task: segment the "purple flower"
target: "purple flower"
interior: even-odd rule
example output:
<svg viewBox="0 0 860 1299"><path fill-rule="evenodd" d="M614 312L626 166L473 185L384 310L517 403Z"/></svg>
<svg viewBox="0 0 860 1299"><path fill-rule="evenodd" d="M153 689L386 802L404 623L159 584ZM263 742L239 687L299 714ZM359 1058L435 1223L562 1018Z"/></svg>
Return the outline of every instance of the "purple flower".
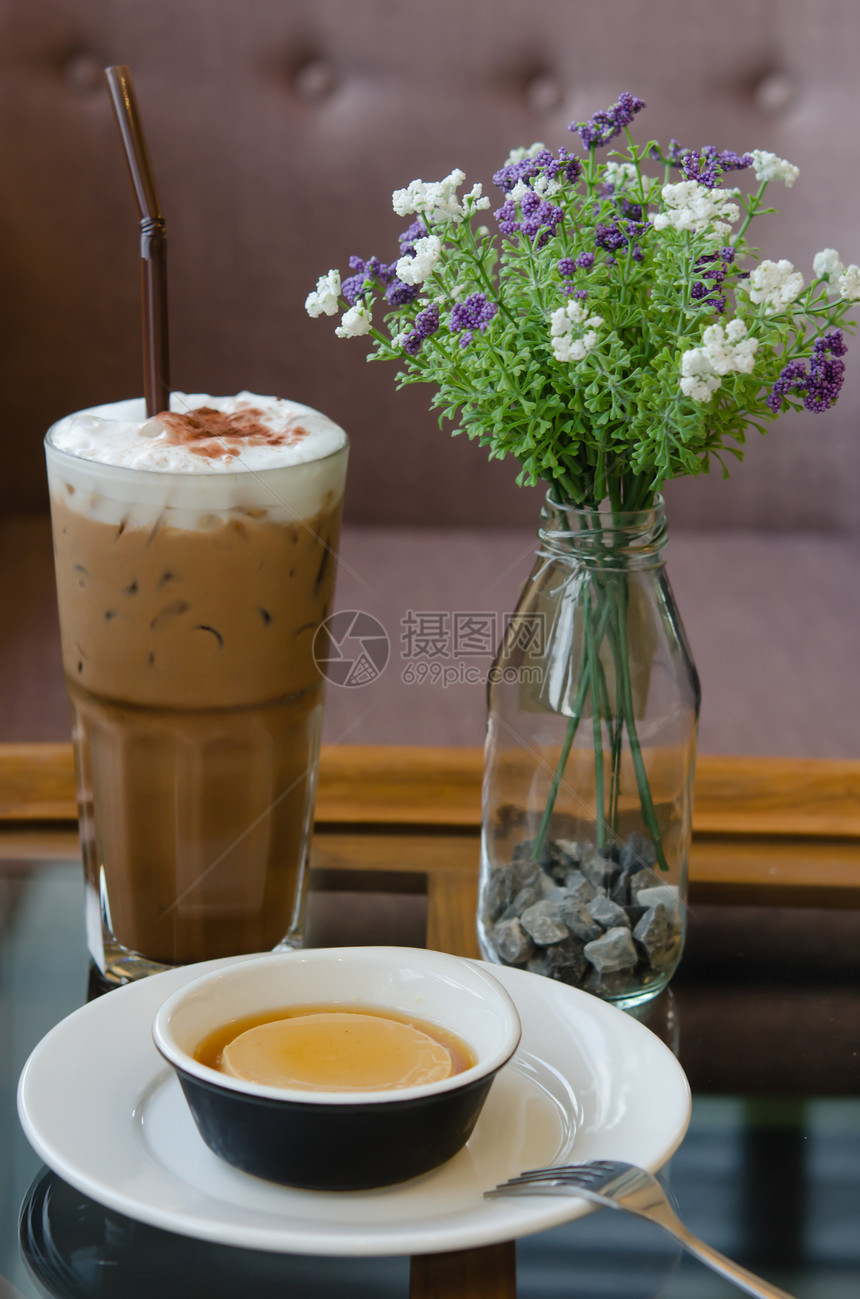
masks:
<svg viewBox="0 0 860 1299"><path fill-rule="evenodd" d="M416 316L413 329L403 340L402 344L407 353L413 356L417 356L424 341L433 335L439 328L440 318L438 305L434 303L427 307Z"/></svg>
<svg viewBox="0 0 860 1299"><path fill-rule="evenodd" d="M627 236L614 221L609 225L602 223L596 224L594 239L597 246L609 252L614 252L627 247Z"/></svg>
<svg viewBox="0 0 860 1299"><path fill-rule="evenodd" d="M572 293L574 297L581 300L587 299L589 295L587 289L577 289Z"/></svg>
<svg viewBox="0 0 860 1299"><path fill-rule="evenodd" d="M629 249L632 255L637 262L643 260L642 248L634 241L648 229L647 225L631 221L623 220L609 223L597 223L595 227L595 245L611 254Z"/></svg>
<svg viewBox="0 0 860 1299"><path fill-rule="evenodd" d="M784 396L789 392L796 389L805 390L808 382L808 378L805 364L802 360L795 360L788 363L783 369L774 384L766 400L766 404L775 414L780 411Z"/></svg>
<svg viewBox="0 0 860 1299"><path fill-rule="evenodd" d="M385 293L385 298L393 307L400 307L406 305L418 296L420 286L406 284L395 277L390 284Z"/></svg>
<svg viewBox="0 0 860 1299"><path fill-rule="evenodd" d="M709 189L716 187L725 172L746 169L754 163L751 154L740 155L730 150L717 151L714 146L709 145L697 150L684 150L676 140L670 142L669 162L683 171L685 179L696 181Z"/></svg>
<svg viewBox="0 0 860 1299"><path fill-rule="evenodd" d="M582 163L562 146L556 159L549 149L540 150L534 157L527 157L515 163L507 163L493 175L493 182L507 194L521 181L530 185L533 180L541 176L554 181L561 174L571 185L577 181L582 171Z"/></svg>
<svg viewBox="0 0 860 1299"><path fill-rule="evenodd" d="M513 201L509 200L493 213L499 224L500 229L502 233L512 235L518 233L520 226L517 217L516 205Z"/></svg>
<svg viewBox="0 0 860 1299"><path fill-rule="evenodd" d="M537 248L543 247L550 237L555 236L558 227L564 218L564 211L561 207L553 205L532 192L523 196L520 206L523 218L520 224L520 233L534 243Z"/></svg>
<svg viewBox="0 0 860 1299"><path fill-rule="evenodd" d="M365 261L356 256L350 256L349 265L355 274L343 280L341 288L342 295L350 305L363 298L374 280L382 285L389 285L394 278L395 267L380 262L375 256Z"/></svg>
<svg viewBox="0 0 860 1299"><path fill-rule="evenodd" d="M401 256L407 256L415 252L414 244L417 239L427 237L429 233L428 228L423 220L418 218L398 238Z"/></svg>
<svg viewBox="0 0 860 1299"><path fill-rule="evenodd" d="M432 336L439 329L440 317L438 304L432 303L416 316L415 328L421 337L422 341Z"/></svg>
<svg viewBox="0 0 860 1299"><path fill-rule="evenodd" d="M590 269L595 264L595 255L590 252L585 252L576 257L575 264L578 269Z"/></svg>
<svg viewBox="0 0 860 1299"><path fill-rule="evenodd" d="M535 158L527 157L515 163L506 164L492 175L493 183L507 193L514 188L519 181L526 183L538 174L539 168Z"/></svg>
<svg viewBox="0 0 860 1299"><path fill-rule="evenodd" d="M837 329L827 333L821 339L817 340L814 346L814 351L822 351L829 350L833 356L840 357L844 356L848 350L844 340L843 330Z"/></svg>
<svg viewBox="0 0 860 1299"><path fill-rule="evenodd" d="M692 305L709 307L719 314L725 312L726 296L716 291L726 278L728 266L734 258L734 248L728 247L715 252L700 255L693 264L693 271L703 278L694 283L691 289Z"/></svg>
<svg viewBox="0 0 860 1299"><path fill-rule="evenodd" d="M586 122L571 123L568 129L579 134L583 146L589 150L607 144L632 122L633 118L645 105L644 101L627 92L623 92L615 103L606 110L598 112Z"/></svg>
<svg viewBox="0 0 860 1299"><path fill-rule="evenodd" d="M576 260L570 257L564 257L559 260L557 266L559 275L566 278L574 275L576 268Z"/></svg>
<svg viewBox="0 0 860 1299"><path fill-rule="evenodd" d="M804 392L804 407L809 411L819 413L829 409L837 400L844 380L845 364L842 358L847 350L842 331L837 329L816 340L810 360L808 372L804 361L799 359L790 362L784 367L773 386L766 400L769 407L774 413L778 413L786 394L791 391Z"/></svg>
<svg viewBox="0 0 860 1299"><path fill-rule="evenodd" d="M498 311L498 304L487 299L485 293L478 292L471 294L463 303L455 303L450 316L450 329L452 333L462 333L460 345L463 349L472 341L475 329L483 334Z"/></svg>
<svg viewBox="0 0 860 1299"><path fill-rule="evenodd" d="M810 363L808 384L804 404L808 411L819 412L826 410L836 402L844 381L845 363L841 358L847 350L841 330L835 330L816 341Z"/></svg>
<svg viewBox="0 0 860 1299"><path fill-rule="evenodd" d="M531 190L523 196L520 205L522 220L517 219L516 204L511 200L506 201L494 214L498 222L502 233L510 235L518 233L531 241L538 248L542 248L551 237L555 235L564 217L564 210L542 199Z"/></svg>

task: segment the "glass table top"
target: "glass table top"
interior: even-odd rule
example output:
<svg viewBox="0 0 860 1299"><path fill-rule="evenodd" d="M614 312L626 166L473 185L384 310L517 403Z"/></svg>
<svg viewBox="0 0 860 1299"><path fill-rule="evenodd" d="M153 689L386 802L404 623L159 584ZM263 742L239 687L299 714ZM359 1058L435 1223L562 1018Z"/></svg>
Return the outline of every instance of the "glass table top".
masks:
<svg viewBox="0 0 860 1299"><path fill-rule="evenodd" d="M694 1089L690 1131L664 1173L685 1224L717 1248L801 1299L856 1299L860 1282L860 911L701 907L692 914L687 954L671 989L640 1016L676 1050ZM316 1299L406 1299L409 1282L409 1258L341 1259L272 1255L206 1244L139 1224L92 1202L43 1167L18 1124L15 1097L18 1076L29 1051L52 1026L86 1000L90 978L83 929L83 891L79 862L50 861L26 866L0 865L0 1295L124 1296L205 1294L215 1299L245 1290L259 1299L312 1296ZM624 1215L604 1211L517 1242L518 1295L533 1299L725 1299L740 1292L686 1255L659 1229ZM367 942L421 942L421 899L416 896L365 904ZM312 892L309 940L318 944L356 941L356 909L343 894Z"/></svg>

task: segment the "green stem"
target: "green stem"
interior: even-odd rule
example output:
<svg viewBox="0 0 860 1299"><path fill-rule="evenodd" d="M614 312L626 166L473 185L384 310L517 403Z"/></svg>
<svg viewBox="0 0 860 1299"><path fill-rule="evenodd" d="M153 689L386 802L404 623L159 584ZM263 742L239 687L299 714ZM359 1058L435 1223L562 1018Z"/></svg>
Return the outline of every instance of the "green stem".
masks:
<svg viewBox="0 0 860 1299"><path fill-rule="evenodd" d="M496 301L501 311L512 323L516 323L514 316L506 305L502 298L500 285L494 285L485 268L474 237L474 233L469 223L463 223L459 228L457 241L461 249L476 267L479 277L483 282L492 299ZM462 234L459 232L464 232L468 238L471 248L464 247Z"/></svg>
<svg viewBox="0 0 860 1299"><path fill-rule="evenodd" d="M762 181L756 193L750 196L749 205L746 211L746 217L741 227L734 236L730 238L729 242L734 245L737 245L743 237L751 222L758 213L759 209L759 204L765 192L768 181Z"/></svg>
<svg viewBox="0 0 860 1299"><path fill-rule="evenodd" d="M534 860L539 860L554 809L563 775L569 755L581 718L587 683L587 675L583 672L573 711L569 719L565 737L540 825L534 843L533 854Z"/></svg>
<svg viewBox="0 0 860 1299"><path fill-rule="evenodd" d="M589 680L586 648L585 658L580 673L573 705L567 728L550 790L535 840L533 852L535 860L539 859L548 831L569 756L582 716ZM601 617L595 639L599 645L605 632L610 609L606 605L601 613Z"/></svg>
<svg viewBox="0 0 860 1299"><path fill-rule="evenodd" d="M598 681L602 711L611 734L610 749L610 785L608 803L607 823L610 837L615 840L618 834L618 801L620 790L621 766L621 758L623 743L623 722L617 707L613 708L610 698L604 669L598 653L597 659ZM616 638L611 635L612 625L610 620L607 627L614 659L616 682L619 674L619 670ZM601 587L604 600L608 595L606 589Z"/></svg>
<svg viewBox="0 0 860 1299"><path fill-rule="evenodd" d="M586 594L584 605L584 623L586 650L588 659L590 690L592 706L594 756L595 772L595 792L597 843L598 848L603 849L606 843L606 819L604 758L602 740L602 715L599 684L599 668L598 651L594 641L594 630L592 625L593 603L593 589Z"/></svg>
<svg viewBox="0 0 860 1299"><path fill-rule="evenodd" d="M620 659L619 688L620 701L628 736L643 818L650 834L660 869L666 872L669 868L664 853L661 834L652 798L646 769L637 732L629 664L627 637L627 624L628 610L626 578L622 577L619 583L617 639Z"/></svg>

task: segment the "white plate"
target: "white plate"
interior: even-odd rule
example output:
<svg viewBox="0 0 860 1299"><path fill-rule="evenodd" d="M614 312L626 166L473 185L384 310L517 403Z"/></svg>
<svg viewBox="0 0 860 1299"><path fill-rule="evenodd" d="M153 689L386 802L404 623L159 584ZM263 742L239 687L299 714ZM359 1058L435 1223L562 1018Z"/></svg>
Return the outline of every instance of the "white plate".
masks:
<svg viewBox="0 0 860 1299"><path fill-rule="evenodd" d="M474 1247L525 1236L589 1212L583 1201L544 1197L486 1201L482 1191L529 1167L597 1158L623 1159L656 1172L679 1146L689 1123L690 1093L685 1074L668 1048L638 1021L596 998L538 975L500 966L490 968L515 1001L523 1023L523 1039L514 1060L498 1075L468 1146L440 1169L395 1187L373 1191L328 1193L287 1189L235 1170L211 1153L198 1134L175 1076L151 1043L151 1021L161 1002L183 983L231 958L156 975L116 990L77 1010L53 1029L33 1051L21 1075L17 1101L24 1132L39 1155L63 1179L93 1199L136 1220L188 1236L249 1248L300 1254L356 1256L425 1253Z"/></svg>

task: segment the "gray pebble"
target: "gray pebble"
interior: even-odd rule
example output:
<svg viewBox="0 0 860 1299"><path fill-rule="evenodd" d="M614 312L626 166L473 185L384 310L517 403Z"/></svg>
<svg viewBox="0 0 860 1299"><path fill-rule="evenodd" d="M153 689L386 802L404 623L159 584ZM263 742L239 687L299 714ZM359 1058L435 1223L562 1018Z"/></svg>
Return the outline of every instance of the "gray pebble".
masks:
<svg viewBox="0 0 860 1299"><path fill-rule="evenodd" d="M606 857L591 845L581 851L579 862L580 869L589 881L600 891L608 888L617 871L615 863Z"/></svg>
<svg viewBox="0 0 860 1299"><path fill-rule="evenodd" d="M654 964L654 959L667 945L669 931L668 914L665 905L659 904L646 911L633 930L634 939L643 951L650 964Z"/></svg>
<svg viewBox="0 0 860 1299"><path fill-rule="evenodd" d="M605 895L598 895L586 905L586 911L605 929L621 926L629 927L630 921L624 908L620 906Z"/></svg>
<svg viewBox="0 0 860 1299"><path fill-rule="evenodd" d="M630 876L629 883L630 899L631 903L637 903L640 892L645 889L649 889L659 884L659 878L655 872L649 869L643 869Z"/></svg>
<svg viewBox="0 0 860 1299"><path fill-rule="evenodd" d="M630 834L627 840L621 847L619 856L620 864L624 870L633 873L638 869L655 865L657 860L657 855L653 843L643 835L635 831Z"/></svg>
<svg viewBox="0 0 860 1299"><path fill-rule="evenodd" d="M483 899L486 912L491 922L499 918L511 902L516 893L515 874L513 867L506 865L492 867L488 874Z"/></svg>
<svg viewBox="0 0 860 1299"><path fill-rule="evenodd" d="M543 895L542 888L536 883L527 885L518 892L510 904L502 914L502 920L506 921L512 919L521 917L526 910L541 900Z"/></svg>
<svg viewBox="0 0 860 1299"><path fill-rule="evenodd" d="M590 913L586 907L581 905L564 903L560 909L560 915L563 922L573 935L585 942L589 941L600 936L604 928Z"/></svg>
<svg viewBox="0 0 860 1299"><path fill-rule="evenodd" d="M514 893L525 887L534 886L539 887L545 877L541 868L531 861L522 860L512 862L511 867L514 873Z"/></svg>
<svg viewBox="0 0 860 1299"><path fill-rule="evenodd" d="M587 964L582 944L572 937L544 949L552 977L571 985L578 985L584 975Z"/></svg>
<svg viewBox="0 0 860 1299"><path fill-rule="evenodd" d="M520 917L524 929L537 946L546 946L559 942L568 937L568 929L562 921L558 904L546 900L542 900L527 908Z"/></svg>
<svg viewBox="0 0 860 1299"><path fill-rule="evenodd" d="M621 872L612 884L609 892L609 896L614 903L624 907L628 906L630 902L630 886L629 877L626 873Z"/></svg>
<svg viewBox="0 0 860 1299"><path fill-rule="evenodd" d="M668 885L658 885L647 889L640 889L636 897L637 904L650 908L660 904L664 905L671 914L677 910L678 904L678 897L677 890Z"/></svg>
<svg viewBox="0 0 860 1299"><path fill-rule="evenodd" d="M588 843L565 839L559 839L557 842L558 846L573 862L578 863L580 859L580 854L582 850L587 850L592 846Z"/></svg>
<svg viewBox="0 0 860 1299"><path fill-rule="evenodd" d="M584 950L585 956L601 974L614 972L634 967L637 963L638 957L629 928L620 926L608 930L603 936L586 944Z"/></svg>
<svg viewBox="0 0 860 1299"><path fill-rule="evenodd" d="M495 949L501 960L507 964L516 966L524 964L534 953L534 944L518 919L503 920L495 925L492 931L492 937Z"/></svg>
<svg viewBox="0 0 860 1299"><path fill-rule="evenodd" d="M568 876L564 888L565 895L574 903L585 904L597 895L597 890L592 882L578 869L574 869Z"/></svg>

